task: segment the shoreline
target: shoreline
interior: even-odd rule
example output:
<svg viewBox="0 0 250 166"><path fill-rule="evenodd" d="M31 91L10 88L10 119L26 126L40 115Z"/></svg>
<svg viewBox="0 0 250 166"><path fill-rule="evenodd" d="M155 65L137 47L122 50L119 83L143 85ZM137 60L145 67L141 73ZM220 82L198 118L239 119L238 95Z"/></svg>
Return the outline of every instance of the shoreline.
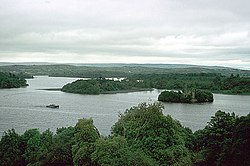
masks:
<svg viewBox="0 0 250 166"><path fill-rule="evenodd" d="M231 90L223 90L225 91L221 90L223 91L211 91L212 93L217 94L230 95L239 95L250 96L250 92L248 93L249 92L243 93L245 92L241 93L233 93L229 91Z"/></svg>
<svg viewBox="0 0 250 166"><path fill-rule="evenodd" d="M107 91L99 93L101 94L109 94L124 93L136 92L145 91L150 91L154 90L156 88L140 88L138 89L123 90L111 91ZM231 95L239 95L250 96L250 93L233 93L228 91L230 90L226 90L222 91L210 91L215 94ZM60 91L65 92L64 91L62 91L62 88L46 88L44 89L36 89L39 90L54 91ZM83 94L84 96L84 93L75 93L76 94ZM75 92L66 92L67 93L73 93ZM162 89L156 89L157 90L164 90ZM90 94L85 94L88 95Z"/></svg>
<svg viewBox="0 0 250 166"><path fill-rule="evenodd" d="M133 89L125 90L109 91L105 91L98 94L94 94L80 93L68 92L62 91L62 88L50 88L46 89L36 89L39 90L54 91L61 91L67 93L79 94L86 95L93 95L106 94L110 94L125 93L135 92L148 91L152 91L155 89L153 88L147 88Z"/></svg>

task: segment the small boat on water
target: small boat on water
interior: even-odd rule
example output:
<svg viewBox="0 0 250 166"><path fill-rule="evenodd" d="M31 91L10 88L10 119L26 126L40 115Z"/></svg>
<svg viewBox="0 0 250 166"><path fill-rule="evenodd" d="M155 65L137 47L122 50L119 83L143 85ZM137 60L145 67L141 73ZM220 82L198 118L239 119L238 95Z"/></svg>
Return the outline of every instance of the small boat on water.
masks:
<svg viewBox="0 0 250 166"><path fill-rule="evenodd" d="M48 108L59 108L59 105L51 104L46 106Z"/></svg>

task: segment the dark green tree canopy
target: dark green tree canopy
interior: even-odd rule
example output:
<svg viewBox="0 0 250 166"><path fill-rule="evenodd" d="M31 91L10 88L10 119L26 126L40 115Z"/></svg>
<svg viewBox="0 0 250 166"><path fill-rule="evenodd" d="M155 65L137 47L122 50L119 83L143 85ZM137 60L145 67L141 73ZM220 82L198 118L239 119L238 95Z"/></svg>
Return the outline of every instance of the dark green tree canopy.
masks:
<svg viewBox="0 0 250 166"><path fill-rule="evenodd" d="M115 136L124 136L128 141L129 145L135 148L143 149L143 150L160 164L182 164L186 162L186 164L190 162L189 154L187 148L185 147L186 133L183 131L185 130L178 121L171 118L171 116L167 116L163 115L162 111L163 107L160 103L156 103L150 104L143 103L139 105L131 108L125 111L125 113L120 115L120 118L116 124L112 128L112 134ZM173 149L178 151L175 153L170 153ZM177 160L175 155L179 156ZM185 157L185 162L183 161Z"/></svg>
<svg viewBox="0 0 250 166"><path fill-rule="evenodd" d="M6 73L0 72L0 89L3 88L17 88L27 86L26 81L25 79L17 76L11 73Z"/></svg>
<svg viewBox="0 0 250 166"><path fill-rule="evenodd" d="M208 102L212 102L214 101L212 93L207 91L195 89L196 90L183 90L183 92L181 91L165 91L161 92L161 93L158 97L158 101L168 102L179 103L199 103Z"/></svg>
<svg viewBox="0 0 250 166"><path fill-rule="evenodd" d="M124 92L135 91L146 90L141 88L146 88L142 82L138 82L135 80L126 80L118 81L110 80L103 78L97 78L99 79L82 80L78 80L68 84L64 85L62 89L63 92L75 93L84 94L100 94L115 93Z"/></svg>

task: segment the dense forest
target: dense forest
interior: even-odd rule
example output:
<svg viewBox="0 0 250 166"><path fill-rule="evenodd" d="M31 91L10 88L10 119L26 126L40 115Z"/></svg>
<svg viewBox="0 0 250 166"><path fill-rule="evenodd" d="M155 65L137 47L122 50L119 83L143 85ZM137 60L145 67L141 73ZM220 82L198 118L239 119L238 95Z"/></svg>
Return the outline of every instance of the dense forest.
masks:
<svg viewBox="0 0 250 166"><path fill-rule="evenodd" d="M214 80L214 84L215 86L211 89L214 90L216 93L216 89L219 92L231 94L250 94L250 77L241 77L238 75L234 76L233 73L231 76L223 79L224 78L217 78Z"/></svg>
<svg viewBox="0 0 250 166"><path fill-rule="evenodd" d="M122 92L136 91L145 90L149 90L149 88L145 89L140 88L140 82L138 81L130 81L126 79L124 80L118 81L110 80L103 78L97 78L99 79L82 80L78 80L68 84L64 85L62 89L60 89L64 92L74 93L85 94L102 94Z"/></svg>
<svg viewBox="0 0 250 166"><path fill-rule="evenodd" d="M179 166L194 165L203 166L207 165L211 166L220 165L233 166L237 165L246 166L250 165L250 115L238 117L233 112L232 114L219 111L212 117L205 128L194 133L189 129L182 126L179 122L168 115L166 117L162 112L163 106L159 103L148 104L142 103L125 111L125 113L120 115L118 120L112 128L110 136L101 136L97 129L93 124L93 119L80 119L74 127L66 127L58 128L54 135L49 129L41 133L36 129L30 129L20 135L16 133L14 129L9 130L4 133L0 142L0 165L4 166L9 165L95 165L97 166L102 165L106 166L111 165L174 165Z"/></svg>
<svg viewBox="0 0 250 166"><path fill-rule="evenodd" d="M161 92L161 93L158 97L158 101L168 102L179 103L199 103L208 102L212 102L214 101L213 96L214 95L210 92L206 92L208 91L194 89L194 90L176 91L165 91Z"/></svg>
<svg viewBox="0 0 250 166"><path fill-rule="evenodd" d="M142 82L141 86L154 88L159 89L172 89L176 90L193 89L199 89L211 91L216 93L237 94L250 94L250 77L243 77L239 76L239 74L234 75L232 74L229 76L224 76L220 74L212 73L198 73L180 74L174 73L176 74L143 74L135 75L128 77L128 79L133 80L142 80Z"/></svg>
<svg viewBox="0 0 250 166"><path fill-rule="evenodd" d="M25 86L27 86L26 81L25 79L17 76L11 73L8 73L0 72L0 88L17 88Z"/></svg>

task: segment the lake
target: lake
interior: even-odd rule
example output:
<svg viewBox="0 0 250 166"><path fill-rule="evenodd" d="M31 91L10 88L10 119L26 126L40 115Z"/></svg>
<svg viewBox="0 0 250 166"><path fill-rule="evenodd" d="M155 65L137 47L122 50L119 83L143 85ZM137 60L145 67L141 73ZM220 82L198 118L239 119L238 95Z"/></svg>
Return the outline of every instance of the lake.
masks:
<svg viewBox="0 0 250 166"><path fill-rule="evenodd" d="M39 128L40 132L49 128L54 132L57 128L69 126L74 126L80 118L92 118L94 121L94 125L97 127L101 134L106 135L110 134L111 125L112 127L118 119L119 113L123 113L127 109L140 103L145 102L151 103L157 101L158 96L161 91L158 90L128 93L96 95L85 95L66 93L59 91L50 91L42 90L40 89L53 88L60 88L67 83L77 80L79 78L52 77L41 76L37 76L33 79L27 79L29 86L25 88L4 89L0 89L0 135L8 129L14 128L18 133L22 133L26 130L32 128ZM249 113L250 103L250 96L213 94L215 101L212 103L198 104L186 104L164 103L164 115L170 114L175 119L179 120L183 126L189 127L194 131L204 128L210 118L218 110L229 112L234 112L238 115L246 115ZM50 104L56 104L61 105L59 109L46 108L45 106Z"/></svg>

